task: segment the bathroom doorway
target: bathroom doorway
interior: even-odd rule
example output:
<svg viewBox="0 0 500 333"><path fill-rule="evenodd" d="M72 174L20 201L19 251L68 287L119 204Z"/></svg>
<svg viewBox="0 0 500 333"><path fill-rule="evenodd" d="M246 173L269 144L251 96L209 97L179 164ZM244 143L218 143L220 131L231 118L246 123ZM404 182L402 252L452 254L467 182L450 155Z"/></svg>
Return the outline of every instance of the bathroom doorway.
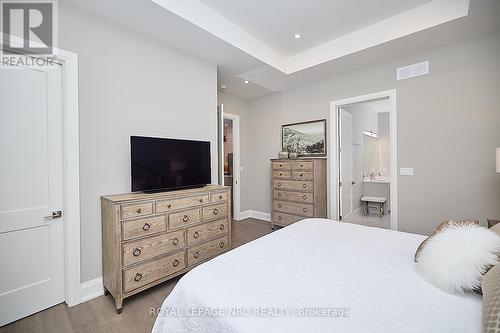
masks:
<svg viewBox="0 0 500 333"><path fill-rule="evenodd" d="M396 209L396 145L395 116L395 94L380 93L352 99L336 102L334 112L337 128L335 151L337 166L333 173L335 180L337 217L339 221L388 229L397 229Z"/></svg>

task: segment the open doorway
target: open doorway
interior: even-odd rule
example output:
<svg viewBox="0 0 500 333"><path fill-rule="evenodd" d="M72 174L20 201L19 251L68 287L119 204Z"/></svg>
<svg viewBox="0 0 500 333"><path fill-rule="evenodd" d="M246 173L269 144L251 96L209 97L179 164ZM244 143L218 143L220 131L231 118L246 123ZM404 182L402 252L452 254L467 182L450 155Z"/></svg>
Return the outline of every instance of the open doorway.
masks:
<svg viewBox="0 0 500 333"><path fill-rule="evenodd" d="M336 208L336 217L339 221L388 229L397 230L397 209L396 202L397 194L396 119L395 91L389 91L345 100L332 103L332 111L337 127L335 150L336 162L332 164L335 196L331 206L332 210Z"/></svg>
<svg viewBox="0 0 500 333"><path fill-rule="evenodd" d="M240 133L239 116L227 113L224 112L224 105L218 106L219 127L219 184L231 187L232 198L231 203L232 215L235 221L240 219L240 145L239 137Z"/></svg>

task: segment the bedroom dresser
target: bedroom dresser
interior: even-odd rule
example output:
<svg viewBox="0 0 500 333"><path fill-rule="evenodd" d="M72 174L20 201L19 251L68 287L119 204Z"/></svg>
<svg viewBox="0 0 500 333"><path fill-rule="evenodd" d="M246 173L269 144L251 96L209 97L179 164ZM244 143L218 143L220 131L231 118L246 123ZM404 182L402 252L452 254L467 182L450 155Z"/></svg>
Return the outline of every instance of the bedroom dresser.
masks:
<svg viewBox="0 0 500 333"><path fill-rule="evenodd" d="M326 187L326 159L322 158L315 158L311 159L299 159L295 160L285 159L272 159L270 163L271 181L271 206L272 210L271 223L271 227L278 226L286 226L306 218L327 216Z"/></svg>
<svg viewBox="0 0 500 333"><path fill-rule="evenodd" d="M188 271L194 267L230 249L231 245L231 194L229 186L211 185L201 188L149 194L139 192L126 194L101 196L103 282L106 294L110 293L114 298L117 311L121 312L123 299Z"/></svg>

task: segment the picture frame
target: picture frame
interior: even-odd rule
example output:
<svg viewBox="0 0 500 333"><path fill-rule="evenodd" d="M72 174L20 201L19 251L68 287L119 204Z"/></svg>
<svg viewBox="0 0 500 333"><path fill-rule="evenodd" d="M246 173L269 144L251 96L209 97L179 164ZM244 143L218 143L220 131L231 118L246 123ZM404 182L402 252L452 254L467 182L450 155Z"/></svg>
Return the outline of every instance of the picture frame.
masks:
<svg viewBox="0 0 500 333"><path fill-rule="evenodd" d="M297 152L299 157L327 157L326 119L320 119L311 121L301 122L282 125L281 132L281 139L282 151Z"/></svg>

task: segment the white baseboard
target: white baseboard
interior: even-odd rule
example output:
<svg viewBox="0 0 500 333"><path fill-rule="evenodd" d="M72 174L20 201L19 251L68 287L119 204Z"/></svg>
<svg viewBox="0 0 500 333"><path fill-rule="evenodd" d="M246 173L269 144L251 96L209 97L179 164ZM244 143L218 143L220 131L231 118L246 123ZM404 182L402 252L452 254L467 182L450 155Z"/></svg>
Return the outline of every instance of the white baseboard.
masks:
<svg viewBox="0 0 500 333"><path fill-rule="evenodd" d="M264 221L270 222L271 220L271 214L269 213L253 210L247 210L240 213L240 220L242 220L248 218L252 218Z"/></svg>
<svg viewBox="0 0 500 333"><path fill-rule="evenodd" d="M81 303L85 302L102 295L104 294L104 290L102 277L98 277L98 278L85 282L81 284L80 293L80 303Z"/></svg>

